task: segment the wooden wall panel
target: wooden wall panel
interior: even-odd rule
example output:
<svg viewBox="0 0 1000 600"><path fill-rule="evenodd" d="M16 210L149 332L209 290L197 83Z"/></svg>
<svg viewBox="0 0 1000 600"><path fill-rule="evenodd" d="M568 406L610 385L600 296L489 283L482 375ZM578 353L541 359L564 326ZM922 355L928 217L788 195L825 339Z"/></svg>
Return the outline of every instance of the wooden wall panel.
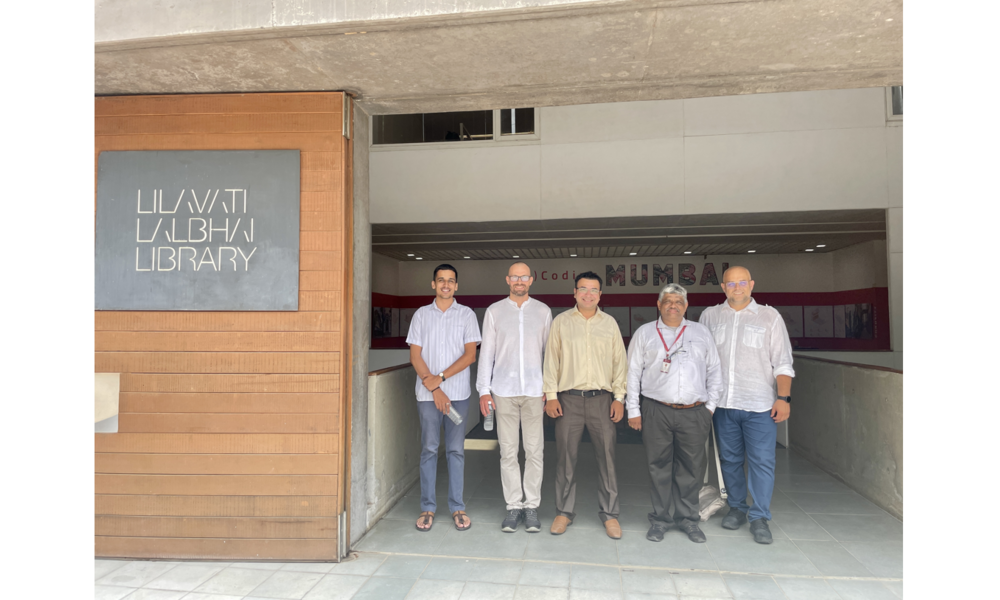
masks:
<svg viewBox="0 0 1000 600"><path fill-rule="evenodd" d="M95 371L121 373L119 434L95 434L95 543L97 557L271 560L337 560L337 517L345 508L346 479L344 398L349 397L350 317L341 308L350 304L351 253L350 146L341 131L343 99L340 93L98 97L95 108L95 154L110 150L197 150L300 149L300 241L299 310L290 312L229 312L95 311Z"/></svg>

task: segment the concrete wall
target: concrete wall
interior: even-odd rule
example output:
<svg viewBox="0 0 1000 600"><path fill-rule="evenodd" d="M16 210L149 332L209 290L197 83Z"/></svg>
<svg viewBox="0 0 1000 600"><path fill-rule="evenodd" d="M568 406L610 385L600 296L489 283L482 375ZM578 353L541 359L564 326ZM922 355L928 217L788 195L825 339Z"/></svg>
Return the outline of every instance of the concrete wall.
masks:
<svg viewBox="0 0 1000 600"><path fill-rule="evenodd" d="M794 383L792 417L788 420L791 448L898 518L903 518L903 375L896 372L828 363L798 356L795 363L796 375Z"/></svg>
<svg viewBox="0 0 1000 600"><path fill-rule="evenodd" d="M350 543L357 541L366 529L364 518L365 487L367 483L367 462L368 392L367 388L369 367L368 349L370 345L371 323L370 301L372 289L372 277L371 228L369 220L368 169L369 117L355 107L352 136L353 140L352 168L353 172L353 285L352 372L351 425L352 429L351 446L351 504Z"/></svg>
<svg viewBox="0 0 1000 600"><path fill-rule="evenodd" d="M506 220L520 216L526 219L610 216L692 214L890 207L890 198L901 197L901 144L886 124L884 87L657 101L546 107L540 113L540 140L443 145L439 148L376 147L371 154L372 190L372 223Z"/></svg>
<svg viewBox="0 0 1000 600"><path fill-rule="evenodd" d="M420 433L419 419L414 393L417 375L411 366L378 375L368 375L368 407L367 464L365 506L357 517L364 517L363 527L355 531L352 523L352 534L361 535L389 510L393 505L419 477Z"/></svg>
<svg viewBox="0 0 1000 600"><path fill-rule="evenodd" d="M588 0L471 0L454 1L430 0L384 0L376 2L369 0L249 0L230 1L176 0L169 2L140 2L136 0L95 0L95 41L99 42L201 33L249 31L269 28L326 24L357 21L376 21L399 18L493 11L510 7L527 8L580 3Z"/></svg>

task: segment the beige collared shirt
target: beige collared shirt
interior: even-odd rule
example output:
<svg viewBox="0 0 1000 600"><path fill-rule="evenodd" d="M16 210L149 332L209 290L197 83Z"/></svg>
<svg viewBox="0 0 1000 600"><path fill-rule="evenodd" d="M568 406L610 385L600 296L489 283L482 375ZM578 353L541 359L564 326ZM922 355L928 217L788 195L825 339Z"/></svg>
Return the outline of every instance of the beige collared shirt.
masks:
<svg viewBox="0 0 1000 600"><path fill-rule="evenodd" d="M547 399L556 399L557 393L571 389L586 390L602 389L613 393L615 399L622 400L626 395L627 362L626 351L616 320L599 309L592 318L586 319L575 307L558 315L553 319L545 351L543 374L543 390Z"/></svg>

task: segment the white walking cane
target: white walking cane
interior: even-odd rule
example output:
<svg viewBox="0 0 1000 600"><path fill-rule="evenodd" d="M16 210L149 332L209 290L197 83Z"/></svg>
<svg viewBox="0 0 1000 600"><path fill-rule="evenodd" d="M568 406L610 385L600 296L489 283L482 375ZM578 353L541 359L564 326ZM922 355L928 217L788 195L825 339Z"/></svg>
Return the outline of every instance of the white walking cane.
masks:
<svg viewBox="0 0 1000 600"><path fill-rule="evenodd" d="M713 447L719 485L720 495L723 500L727 499L728 496L722 473L716 435L714 428L713 426L710 430L710 436ZM710 467L706 464L706 471L703 483L708 484L709 481Z"/></svg>

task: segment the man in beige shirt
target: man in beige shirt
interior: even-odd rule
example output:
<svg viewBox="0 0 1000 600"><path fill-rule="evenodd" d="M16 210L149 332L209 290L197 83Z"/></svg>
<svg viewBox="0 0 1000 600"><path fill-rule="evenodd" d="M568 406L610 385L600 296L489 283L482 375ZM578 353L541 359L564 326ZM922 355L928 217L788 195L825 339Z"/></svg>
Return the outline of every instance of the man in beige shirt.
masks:
<svg viewBox="0 0 1000 600"><path fill-rule="evenodd" d="M593 443L599 469L599 515L610 538L620 539L619 504L615 466L616 423L623 419L627 369L627 357L622 337L616 321L598 308L602 283L598 275L589 271L576 276L574 294L577 306L553 318L545 352L543 374L543 388L546 398L545 412L555 420L557 455L555 490L557 514L549 531L555 535L562 534L574 519L576 485L575 470L579 445L585 426Z"/></svg>

